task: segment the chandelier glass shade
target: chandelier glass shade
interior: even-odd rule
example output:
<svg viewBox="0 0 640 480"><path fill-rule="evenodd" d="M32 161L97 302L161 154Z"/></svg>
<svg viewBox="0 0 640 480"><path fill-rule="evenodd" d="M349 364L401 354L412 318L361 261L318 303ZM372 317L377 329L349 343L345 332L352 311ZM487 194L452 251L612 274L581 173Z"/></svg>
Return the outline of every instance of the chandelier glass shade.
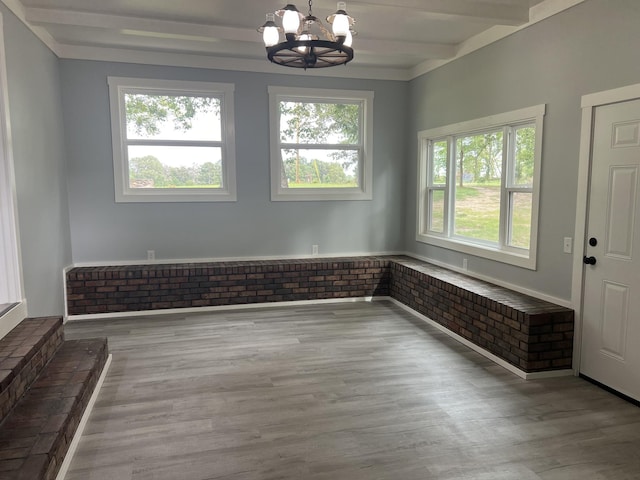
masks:
<svg viewBox="0 0 640 480"><path fill-rule="evenodd" d="M354 58L354 52L352 46L352 40L355 33L352 28L356 21L346 13L346 2L338 2L338 7L335 13L327 17L326 21L331 27L330 31L312 12L312 0L308 0L309 10L306 16L299 12L295 5L289 4L274 13L266 13L266 23L257 29L262 34L268 59L272 62L281 65L294 68L322 68L346 64ZM280 27L276 22L276 18L280 18ZM284 38L281 42L281 33Z"/></svg>

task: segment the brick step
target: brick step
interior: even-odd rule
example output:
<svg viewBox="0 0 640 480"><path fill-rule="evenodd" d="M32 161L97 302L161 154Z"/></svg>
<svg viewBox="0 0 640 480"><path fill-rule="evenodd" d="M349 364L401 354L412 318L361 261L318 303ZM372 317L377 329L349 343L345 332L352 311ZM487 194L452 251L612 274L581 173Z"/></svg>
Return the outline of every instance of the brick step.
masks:
<svg viewBox="0 0 640 480"><path fill-rule="evenodd" d="M62 344L64 339L62 317L41 317L25 319L0 340L0 422L2 422L42 371Z"/></svg>
<svg viewBox="0 0 640 480"><path fill-rule="evenodd" d="M52 480L56 477L106 362L108 354L107 340L101 338L65 341L39 377L12 411L0 425L0 480Z"/></svg>

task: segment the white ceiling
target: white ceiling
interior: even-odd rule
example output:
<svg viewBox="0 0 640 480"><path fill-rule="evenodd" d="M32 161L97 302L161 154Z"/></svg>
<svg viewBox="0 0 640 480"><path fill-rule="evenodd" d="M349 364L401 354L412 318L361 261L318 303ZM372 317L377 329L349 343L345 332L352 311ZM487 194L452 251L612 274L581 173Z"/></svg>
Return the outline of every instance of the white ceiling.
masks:
<svg viewBox="0 0 640 480"><path fill-rule="evenodd" d="M261 36L255 29L264 22L265 14L284 7L285 0L184 0L180 1L136 0L1 0L61 58L76 58L159 64L301 74L299 70L270 65L266 59ZM352 0L347 2L347 12L356 19L354 45L355 59L337 73L334 67L331 73L347 77L409 79L576 4L584 0ZM332 0L316 0L313 4L313 14L322 19L336 10L336 2ZM303 14L308 10L307 0L298 0L295 4ZM313 70L313 74L327 74L327 69Z"/></svg>

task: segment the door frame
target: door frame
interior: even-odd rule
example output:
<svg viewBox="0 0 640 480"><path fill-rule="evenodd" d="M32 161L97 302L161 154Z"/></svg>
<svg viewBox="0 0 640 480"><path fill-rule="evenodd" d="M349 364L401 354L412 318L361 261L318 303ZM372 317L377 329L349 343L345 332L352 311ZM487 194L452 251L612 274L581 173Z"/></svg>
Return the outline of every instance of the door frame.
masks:
<svg viewBox="0 0 640 480"><path fill-rule="evenodd" d="M596 108L605 105L640 99L640 83L619 88L588 94L581 97L582 118L581 126L576 213L574 240L574 247L571 298L575 313L575 322L573 354L573 369L575 375L579 375L581 363L581 353L583 326L582 316L584 299L584 269L583 256L586 249L586 232L589 210L589 197L593 131L593 124Z"/></svg>

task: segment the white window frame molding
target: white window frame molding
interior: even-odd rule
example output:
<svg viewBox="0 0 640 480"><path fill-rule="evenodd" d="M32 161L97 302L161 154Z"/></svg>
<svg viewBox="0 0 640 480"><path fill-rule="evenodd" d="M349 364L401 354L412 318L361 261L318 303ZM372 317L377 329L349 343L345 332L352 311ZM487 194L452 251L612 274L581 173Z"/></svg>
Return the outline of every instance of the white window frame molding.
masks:
<svg viewBox="0 0 640 480"><path fill-rule="evenodd" d="M270 150L271 201L320 201L343 200L372 200L373 196L373 108L374 92L361 90L318 89L312 88L295 88L275 86L269 86ZM356 188L317 188L289 189L281 187L281 173L282 169L279 112L279 105L280 101L289 101L332 102L359 103L362 107L362 113L360 129L360 144L356 146L362 151L359 167L360 186Z"/></svg>
<svg viewBox="0 0 640 480"><path fill-rule="evenodd" d="M542 144L543 134L543 121L547 105L542 104L526 108L418 132L418 159L416 241L532 270L536 269ZM504 128L505 134L523 124L535 125L536 132L534 162L534 175L532 192L532 210L530 244L528 250L508 246L506 240L508 226L506 221L508 197L508 191L519 191L521 189L507 185L508 166L503 164L501 187L501 225L505 226L500 232L500 241L498 246L468 240L460 237L432 232L428 229L428 200L429 148L430 142L453 138L460 135L473 134ZM449 211L450 199L454 187L450 181L449 172L445 189L445 217L449 218L453 213ZM455 171L451 151L449 151L448 172ZM508 154L503 147L505 161ZM507 144L506 135L503 141Z"/></svg>
<svg viewBox="0 0 640 480"><path fill-rule="evenodd" d="M24 295L24 289L18 221L17 198L11 132L7 74L4 35L3 17L0 12L0 238L0 303L13 304L18 304L2 316L0 323L0 338L2 338L27 316L27 304Z"/></svg>
<svg viewBox="0 0 640 480"><path fill-rule="evenodd" d="M112 136L115 197L116 202L232 202L237 200L236 187L236 162L234 104L234 84L222 83L120 77L110 76L107 80L109 88ZM169 95L191 95L214 96L221 100L221 140L218 145L222 150L222 168L223 188L195 188L191 189L177 188L129 188L129 181L124 94L133 92L144 94Z"/></svg>

